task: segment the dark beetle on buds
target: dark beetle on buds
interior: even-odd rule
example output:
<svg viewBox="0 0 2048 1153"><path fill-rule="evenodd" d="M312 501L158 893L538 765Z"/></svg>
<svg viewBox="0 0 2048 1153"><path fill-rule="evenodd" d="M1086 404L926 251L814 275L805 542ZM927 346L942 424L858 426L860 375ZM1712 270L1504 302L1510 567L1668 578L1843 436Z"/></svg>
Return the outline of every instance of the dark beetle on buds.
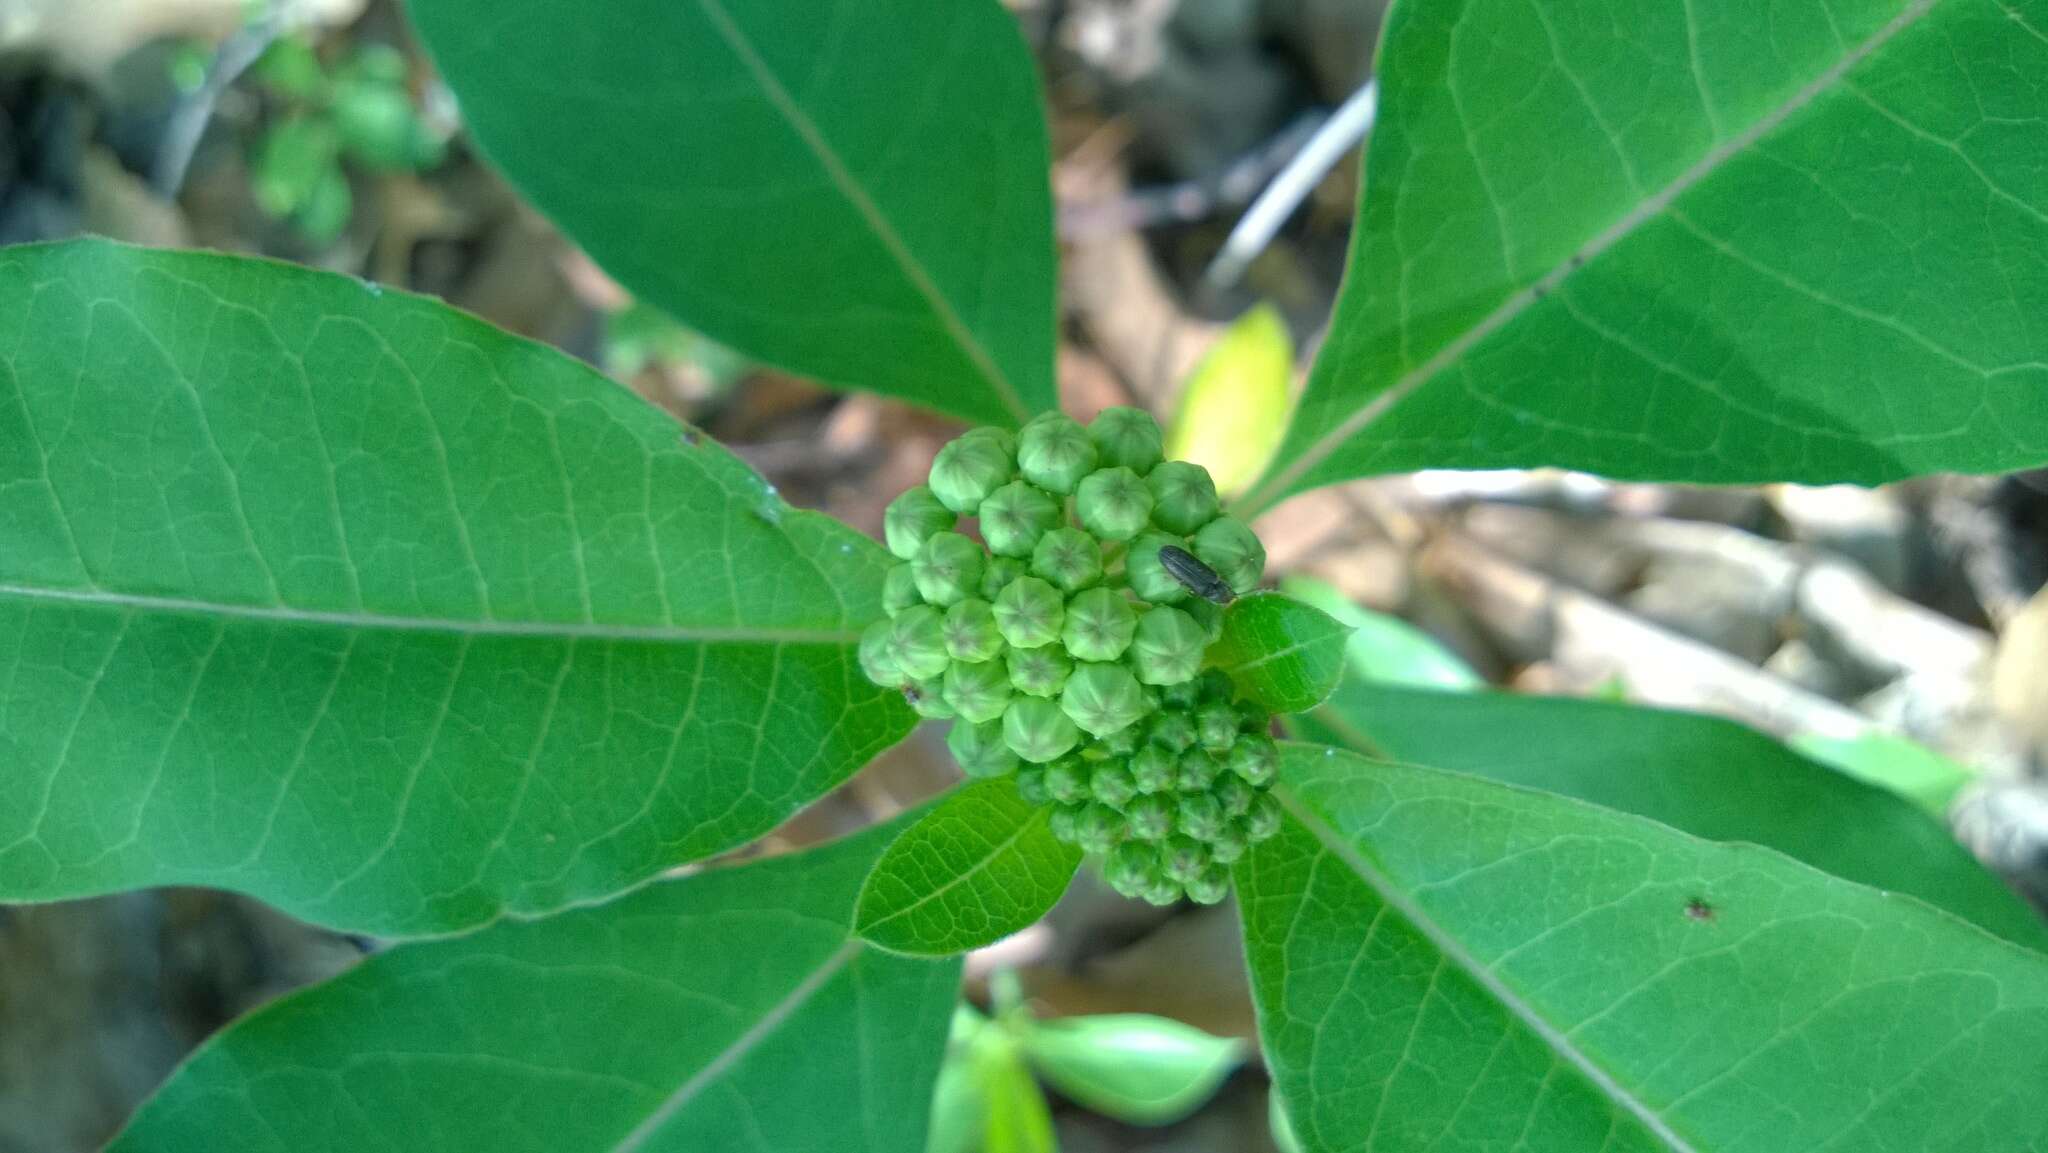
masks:
<svg viewBox="0 0 2048 1153"><path fill-rule="evenodd" d="M1222 577L1192 554L1176 546L1165 545L1159 548L1159 558L1166 571L1193 594L1219 605L1228 605L1236 595Z"/></svg>

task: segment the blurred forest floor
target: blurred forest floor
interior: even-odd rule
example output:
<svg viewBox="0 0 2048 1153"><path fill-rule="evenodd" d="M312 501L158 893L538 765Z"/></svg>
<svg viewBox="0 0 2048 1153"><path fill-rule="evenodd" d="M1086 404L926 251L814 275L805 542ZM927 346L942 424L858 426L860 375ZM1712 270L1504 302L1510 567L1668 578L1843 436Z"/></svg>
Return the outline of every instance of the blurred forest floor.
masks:
<svg viewBox="0 0 2048 1153"><path fill-rule="evenodd" d="M1980 857L2048 906L2048 499L2048 474L1933 478L1887 488L1678 488L1539 473L1432 473L1349 484L1290 502L1259 524L1276 571L1320 575L1362 606L1416 623L1494 684L1515 691L1600 695L1727 714L1783 737L1905 736L1914 746L1872 746L1881 772L1958 777L1950 824ZM754 365L634 304L482 163L462 138L458 111L386 0L278 0L252 21L245 0L0 0L0 243L93 232L142 243L262 253L427 292L594 363L731 446L790 498L876 533L889 496L918 481L955 424L870 395L840 396ZM1052 116L1063 262L1061 389L1076 415L1124 402L1171 414L1187 376L1231 320L1262 301L1283 315L1307 364L1338 287L1359 180L1355 153L1327 177L1231 284L1203 274L1252 196L1368 75L1380 6L1355 0L1011 0L1042 61ZM376 944L334 937L221 893L171 891L0 912L0 1153L94 1149L194 1043L253 1004L341 969ZM1147 1010L1249 1038L1253 1023L1230 909L1158 910L1119 900L1085 874L1049 922L972 960L970 976L1016 965L1045 1014ZM1254 1065L1193 1119L1161 1130L1127 1129L1067 1106L1057 1115L1065 1150L1266 1150L1265 1080ZM956 776L936 736L924 730L765 845L785 849L867 823L946 787ZM307 61L350 96L309 95ZM350 141L338 163L320 133L329 122Z"/></svg>

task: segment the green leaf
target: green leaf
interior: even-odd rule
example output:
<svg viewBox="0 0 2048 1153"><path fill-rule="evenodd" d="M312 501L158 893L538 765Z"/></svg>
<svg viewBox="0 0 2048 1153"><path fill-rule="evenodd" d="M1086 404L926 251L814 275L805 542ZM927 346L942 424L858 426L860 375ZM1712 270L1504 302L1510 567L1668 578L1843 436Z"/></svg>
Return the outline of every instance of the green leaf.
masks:
<svg viewBox="0 0 2048 1153"><path fill-rule="evenodd" d="M1297 713L1316 706L1334 690L1343 673L1349 627L1331 618L1327 613L1278 593L1256 593L1235 599L1225 611L1222 635L1208 650L1207 663L1228 673L1240 692L1274 713Z"/></svg>
<svg viewBox="0 0 2048 1153"><path fill-rule="evenodd" d="M855 890L892 830L881 828L815 851L649 886L614 902L530 922L506 922L466 937L405 945L374 956L338 978L273 1002L208 1041L137 1114L108 1153L206 1153L229 1148L254 1153L491 1150L507 1153L629 1153L700 1149L847 1150L894 1153L920 1148L959 979L959 965L892 956L850 939L848 920Z"/></svg>
<svg viewBox="0 0 2048 1153"><path fill-rule="evenodd" d="M1164 445L1167 459L1192 461L1209 470L1219 493L1227 497L1243 490L1265 470L1285 433L1292 402L1294 355L1291 336L1277 308L1263 303L1236 319L1209 350L1186 384Z"/></svg>
<svg viewBox="0 0 2048 1153"><path fill-rule="evenodd" d="M1568 466L1620 477L1696 481L1878 482L1930 471L1999 472L2048 460L2048 197L2038 164L2048 142L2048 22L2036 4L1969 0L1789 0L1765 17L1707 4L1609 5L1589 0L1406 0L1390 9L1378 58L1381 94L1346 287L1279 462L1240 512L1346 477L1440 467Z"/></svg>
<svg viewBox="0 0 2048 1153"><path fill-rule="evenodd" d="M1033 1023L1024 1035L1024 1048L1041 1075L1066 1097L1096 1112L1135 1125L1161 1125L1180 1120L1202 1106L1243 1058L1243 1046L1234 1039L1217 1037L1170 1018L1141 1014L1113 1014L1065 1018Z"/></svg>
<svg viewBox="0 0 2048 1153"><path fill-rule="evenodd" d="M874 389L982 422L1012 423L1054 405L1054 263L1047 135L1034 65L1011 16L994 0L882 0L824 9L808 0L623 0L566 11L553 0L412 0L413 20L459 99L469 131L516 185L633 293L741 353L840 387Z"/></svg>
<svg viewBox="0 0 2048 1153"><path fill-rule="evenodd" d="M1358 607L1332 585L1314 578L1291 576L1282 580L1280 591L1324 612L1352 629L1346 645L1348 669L1361 680L1392 685L1451 690L1481 689L1487 683L1463 660L1429 634L1397 617Z"/></svg>
<svg viewBox="0 0 2048 1153"><path fill-rule="evenodd" d="M1347 684L1323 708L1289 722L1303 736L1349 746L1363 752L1562 794L1655 820L1704 839L1761 844L1845 879L1918 897L2023 945L2048 950L2048 924L1957 843L1946 829L1894 794L1816 764L1762 733L1720 718L1608 702L1498 694L1450 694Z"/></svg>
<svg viewBox="0 0 2048 1153"><path fill-rule="evenodd" d="M980 947L1026 928L1040 918L1065 892L1080 863L1081 851L1054 838L1048 826L1050 807L1024 802L1011 778L971 782L944 797L890 845L861 890L856 923L862 938L897 952L940 957Z"/></svg>
<svg viewBox="0 0 2048 1153"><path fill-rule="evenodd" d="M1958 794L1976 777L1970 769L1908 738L1873 731L1848 739L1806 733L1792 740L1792 746L1806 756L1907 798L1937 817L1945 813Z"/></svg>
<svg viewBox="0 0 2048 1153"><path fill-rule="evenodd" d="M980 1153L1056 1153L1057 1146L1049 1105L1014 1040L995 1030L986 1031L974 1049L973 1068L988 1106Z"/></svg>
<svg viewBox="0 0 2048 1153"><path fill-rule="evenodd" d="M973 1065L972 1047L989 1023L974 1008L964 1003L956 1006L948 1042L947 1054L935 1082L925 1153L972 1153L978 1147L986 1127L987 1098Z"/></svg>
<svg viewBox="0 0 2048 1153"><path fill-rule="evenodd" d="M1463 775L1372 762L1337 750L1291 746L1277 792L1292 818L1236 869L1266 1058L1304 1149L1746 1150L1914 1150L1918 1153L2016 1153L2048 1142L2048 1050L2036 1043L2048 1027L2048 960L1913 900L1839 880L1760 847L1705 842L1644 819Z"/></svg>
<svg viewBox="0 0 2048 1153"><path fill-rule="evenodd" d="M439 933L584 902L761 835L908 732L914 716L863 678L854 652L860 628L881 615L882 550L826 517L789 509L741 463L581 364L429 301L284 264L79 242L0 254L0 441L0 902L56 899L146 885L199 884L242 890L317 923L383 935Z"/></svg>

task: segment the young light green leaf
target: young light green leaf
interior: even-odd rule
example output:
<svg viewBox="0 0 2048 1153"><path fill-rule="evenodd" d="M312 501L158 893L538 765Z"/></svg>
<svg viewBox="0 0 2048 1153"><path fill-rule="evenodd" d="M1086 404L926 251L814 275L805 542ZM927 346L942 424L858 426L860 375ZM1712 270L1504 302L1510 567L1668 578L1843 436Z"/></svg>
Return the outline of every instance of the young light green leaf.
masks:
<svg viewBox="0 0 2048 1153"><path fill-rule="evenodd" d="M582 365L427 300L283 264L82 242L0 252L0 461L0 848L0 901L53 900L146 885L201 884L249 892L312 922L381 935L441 933L590 900L761 835L909 731L914 717L863 677L854 652L860 628L881 615L882 550L828 518L791 509L741 463Z"/></svg>
<svg viewBox="0 0 2048 1153"><path fill-rule="evenodd" d="M1235 599L1225 611L1222 635L1207 653L1207 663L1226 672L1242 693L1276 714L1296 713L1312 708L1331 694L1343 673L1350 628L1318 609L1277 593L1256 593Z"/></svg>
<svg viewBox="0 0 2048 1153"><path fill-rule="evenodd" d="M934 1086L926 1153L976 1153L985 1130L988 1103L982 1084L973 1067L973 1047L982 1031L990 1027L987 1019L972 1007L963 1003L956 1007L945 1057Z"/></svg>
<svg viewBox="0 0 2048 1153"><path fill-rule="evenodd" d="M1413 1L1390 9L1379 54L1380 102L1347 284L1287 442L1243 511L1345 477L1435 467L1568 466L1616 476L1711 482L1773 480L1877 482L1930 471L1997 472L2048 460L2048 278L2048 198L2035 163L2048 149L2048 36L2038 9L1972 0L1792 0L1761 21L1708 5Z"/></svg>
<svg viewBox="0 0 2048 1153"><path fill-rule="evenodd" d="M1189 460L1209 470L1218 492L1227 498L1241 491L1263 473L1286 431L1294 377L1294 355L1290 332L1277 309L1263 303L1242 315L1223 332L1188 380L1166 437L1165 454L1169 460Z"/></svg>
<svg viewBox="0 0 2048 1153"><path fill-rule="evenodd" d="M1353 629L1345 646L1349 671L1361 681L1450 690L1482 689L1486 683L1463 659L1425 632L1395 616L1368 610L1356 605L1329 583L1309 577L1291 576L1281 581L1282 592L1326 613Z"/></svg>
<svg viewBox="0 0 2048 1153"><path fill-rule="evenodd" d="M973 1068L988 1106L979 1153L1057 1153L1057 1144L1048 1102L1014 1040L991 1033L974 1049Z"/></svg>
<svg viewBox="0 0 2048 1153"><path fill-rule="evenodd" d="M1288 722L1299 734L1364 752L1558 793L1655 820L1708 840L1762 844L1845 879L1918 897L2020 944L2048 951L2048 927L2030 907L1958 845L1948 831L1899 797L1808 760L1765 735L1725 719L1607 702L1498 694L1450 694L1347 683L1324 707Z"/></svg>
<svg viewBox="0 0 2048 1153"><path fill-rule="evenodd" d="M1054 259L1047 137L1034 64L1011 15L994 0L960 0L942 5L892 0L828 9L800 0L620 0L568 10L549 0L412 0L412 19L461 102L466 128L518 187L628 288L724 345L831 385L881 391L978 421L1012 423L1053 406Z"/></svg>
<svg viewBox="0 0 2048 1153"><path fill-rule="evenodd" d="M1109 1014L1034 1022L1023 1036L1024 1049L1041 1075L1066 1097L1098 1113L1135 1125L1163 1125L1179 1120L1201 1107L1244 1058L1244 1048L1236 1039L1217 1037L1173 1019L1143 1014Z"/></svg>
<svg viewBox="0 0 2048 1153"><path fill-rule="evenodd" d="M2018 1153L2048 1140L2048 1051L2033 1043L2048 1026L2048 960L1916 901L1843 881L1757 846L1706 843L1649 820L1459 774L1377 763L1334 750L1290 746L1277 792L1291 816L1279 836L1253 849L1236 873L1265 1054L1304 1149L1500 1147L1665 1151L1910 1149L1932 1153Z"/></svg>
<svg viewBox="0 0 2048 1153"><path fill-rule="evenodd" d="M802 854L652 885L612 902L531 922L506 922L465 937L404 945L372 957L336 979L270 1003L210 1040L140 1109L108 1153L198 1153L230 1148L258 1153L491 1150L519 1153L653 1153L658 1150L823 1149L889 1153L920 1149L959 979L959 965L893 956L852 940L848 921L855 892L893 830L881 829Z"/></svg>
<svg viewBox="0 0 2048 1153"><path fill-rule="evenodd" d="M1051 809L1022 800L1012 779L1002 778L971 782L942 798L888 847L860 893L856 926L863 939L894 951L941 957L977 948L1021 930L1038 920L1063 895L1080 863L1079 850L1054 838L1047 823Z"/></svg>
<svg viewBox="0 0 2048 1153"><path fill-rule="evenodd" d="M1793 739L1792 747L1807 756L1853 776L1897 793L1938 817L1944 815L1955 798L1975 777L1970 769L1910 739L1874 731L1852 738L1837 738L1811 733Z"/></svg>

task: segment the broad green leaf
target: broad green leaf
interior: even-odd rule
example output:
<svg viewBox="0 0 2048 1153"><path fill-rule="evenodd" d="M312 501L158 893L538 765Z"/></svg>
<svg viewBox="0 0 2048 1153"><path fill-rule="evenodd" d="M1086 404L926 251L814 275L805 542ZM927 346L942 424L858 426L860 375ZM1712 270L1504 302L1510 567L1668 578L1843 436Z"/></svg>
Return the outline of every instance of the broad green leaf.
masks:
<svg viewBox="0 0 2048 1153"><path fill-rule="evenodd" d="M1945 813L1958 794L1976 777L1970 769L1908 738L1873 731L1853 738L1830 737L1817 734L1805 734L1792 740L1793 747L1808 757L1905 797L1938 817Z"/></svg>
<svg viewBox="0 0 2048 1153"><path fill-rule="evenodd" d="M1173 1019L1143 1014L1107 1014L1034 1022L1023 1036L1025 1050L1042 1077L1070 1099L1098 1113L1136 1125L1163 1125L1179 1120L1202 1106L1244 1058L1244 1048L1236 1039L1217 1037Z"/></svg>
<svg viewBox="0 0 2048 1153"><path fill-rule="evenodd" d="M1030 804L1019 797L1014 780L1003 778L969 783L944 797L889 845L860 893L856 924L862 938L891 950L917 955L944 956L977 948L1024 929L1039 919L1064 894L1080 863L1080 850L1055 839L1048 826L1050 807Z"/></svg>
<svg viewBox="0 0 2048 1153"><path fill-rule="evenodd" d="M1316 706L1334 690L1343 673L1349 628L1320 610L1277 593L1256 593L1235 599L1226 609L1221 637L1208 649L1207 663L1228 673L1240 692L1274 713L1297 713Z"/></svg>
<svg viewBox="0 0 2048 1153"><path fill-rule="evenodd" d="M1395 616L1360 608L1328 583L1313 578L1292 576L1283 579L1280 591L1326 613L1353 629L1345 645L1349 671L1360 680L1395 685L1465 691L1484 687L1486 682L1462 659L1424 631Z"/></svg>
<svg viewBox="0 0 2048 1153"><path fill-rule="evenodd" d="M1897 796L1809 760L1762 733L1720 718L1608 702L1498 694L1452 694L1347 684L1323 707L1288 723L1302 735L1378 755L1558 793L1649 818L1708 840L1757 843L1854 882L1913 895L2018 943L2048 951L2048 927L2039 915L1958 845L1946 829Z"/></svg>
<svg viewBox="0 0 2048 1153"><path fill-rule="evenodd" d="M1345 477L1437 467L1567 466L1620 477L1697 481L1877 482L1930 471L1998 472L2048 460L2048 186L2039 167L2048 139L2048 19L2035 0L1789 0L1765 10L1696 3L1618 4L1605 0L1402 0L1390 9L1379 53L1380 97L1348 279L1288 440L1247 509Z"/></svg>
<svg viewBox="0 0 2048 1153"><path fill-rule="evenodd" d="M2048 960L1917 901L1843 881L1758 846L1708 843L1639 817L1458 774L1372 762L1337 750L1290 746L1276 792L1291 815L1279 836L1253 849L1236 873L1266 1057L1304 1150L1445 1149L1751 1151L1912 1149L1918 1153L1990 1153L2033 1149L2048 1141L2048 1048Z"/></svg>
<svg viewBox="0 0 2048 1153"><path fill-rule="evenodd" d="M878 616L884 554L826 517L790 509L741 463L584 366L432 302L283 264L83 242L0 252L0 416L0 901L52 900L145 885L196 884L242 890L317 923L384 935L438 933L584 902L761 835L906 733L915 718L863 678L853 651L860 627Z"/></svg>
<svg viewBox="0 0 2048 1153"><path fill-rule="evenodd" d="M1263 473L1285 433L1292 400L1294 357L1291 335L1277 309L1266 303L1249 310L1228 327L1204 356L1185 386L1166 439L1166 458L1191 461L1208 469L1219 492L1227 497L1241 491Z"/></svg>
<svg viewBox="0 0 2048 1153"><path fill-rule="evenodd" d="M1010 14L994 0L819 5L811 0L622 0L566 8L552 0L410 0L413 21L457 95L470 133L518 187L634 294L741 353L839 386L881 391L978 421L1010 423L1054 406L1054 269L1047 135L1034 65Z"/></svg>
<svg viewBox="0 0 2048 1153"><path fill-rule="evenodd" d="M737 1149L901 1152L922 1147L932 1087L958 991L959 965L887 955L851 939L849 919L855 892L891 831L883 828L804 854L654 884L613 902L529 922L506 922L465 937L404 945L372 957L338 978L273 1002L208 1041L138 1112L108 1153L333 1153L482 1150L498 1153L647 1153Z"/></svg>

